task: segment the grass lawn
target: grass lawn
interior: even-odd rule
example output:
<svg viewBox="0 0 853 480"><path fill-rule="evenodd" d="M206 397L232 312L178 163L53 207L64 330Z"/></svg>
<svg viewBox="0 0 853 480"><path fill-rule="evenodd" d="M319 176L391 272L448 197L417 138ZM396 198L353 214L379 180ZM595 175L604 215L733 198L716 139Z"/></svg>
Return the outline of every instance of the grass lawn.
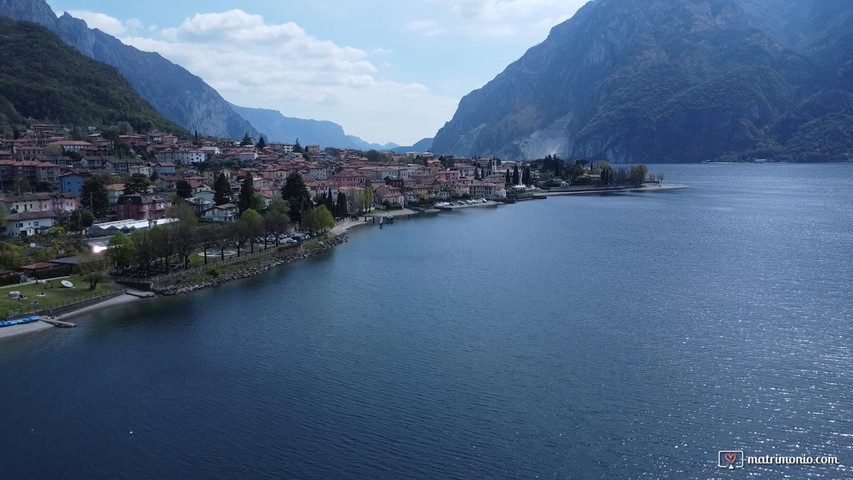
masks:
<svg viewBox="0 0 853 480"><path fill-rule="evenodd" d="M35 310L47 310L86 300L93 297L115 292L115 288L106 283L100 282L94 290L90 290L88 282L77 276L54 279L50 281L52 288L46 288L46 285L32 283L11 285L0 287L0 318L6 318L13 315L26 314ZM64 288L59 284L63 278L73 283L74 288ZM8 294L15 290L27 299L17 300Z"/></svg>

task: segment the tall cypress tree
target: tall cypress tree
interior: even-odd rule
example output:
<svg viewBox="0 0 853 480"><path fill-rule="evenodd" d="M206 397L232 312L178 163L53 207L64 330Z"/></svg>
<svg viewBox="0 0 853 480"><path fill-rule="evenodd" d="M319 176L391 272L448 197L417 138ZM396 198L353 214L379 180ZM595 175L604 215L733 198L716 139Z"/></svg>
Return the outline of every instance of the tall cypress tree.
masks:
<svg viewBox="0 0 853 480"><path fill-rule="evenodd" d="M518 185L520 180L518 167L519 166L515 165L513 170L512 183L514 185Z"/></svg>
<svg viewBox="0 0 853 480"><path fill-rule="evenodd" d="M213 187L214 189L214 201L215 205L223 205L231 202L231 188L229 183L223 172L219 176L215 182Z"/></svg>
<svg viewBox="0 0 853 480"><path fill-rule="evenodd" d="M254 196L253 178L251 174L248 174L242 183L238 200L238 207L241 214L252 207Z"/></svg>
<svg viewBox="0 0 853 480"><path fill-rule="evenodd" d="M510 185L511 183L511 177L509 169L507 169L506 172L506 178L505 183L506 185Z"/></svg>

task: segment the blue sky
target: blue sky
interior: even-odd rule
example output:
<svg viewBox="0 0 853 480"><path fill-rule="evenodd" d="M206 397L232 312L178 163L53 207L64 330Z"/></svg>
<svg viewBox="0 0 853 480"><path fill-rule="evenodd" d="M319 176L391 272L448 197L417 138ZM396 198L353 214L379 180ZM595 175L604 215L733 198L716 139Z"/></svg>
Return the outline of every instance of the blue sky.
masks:
<svg viewBox="0 0 853 480"><path fill-rule="evenodd" d="M462 96L488 82L532 46L543 41L553 26L571 17L587 0L368 0L359 2L316 0L312 2L244 0L117 2L113 0L47 0L57 15L67 12L139 49L157 52L205 80L231 102L243 106L279 110L286 116L334 121L344 126L346 132L371 142L409 144L433 134L451 118Z"/></svg>

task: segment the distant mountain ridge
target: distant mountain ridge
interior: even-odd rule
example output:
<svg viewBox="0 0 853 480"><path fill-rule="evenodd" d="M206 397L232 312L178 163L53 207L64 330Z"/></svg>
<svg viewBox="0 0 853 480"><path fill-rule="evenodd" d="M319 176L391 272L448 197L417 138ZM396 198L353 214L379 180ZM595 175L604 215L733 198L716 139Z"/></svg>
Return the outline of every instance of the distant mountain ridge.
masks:
<svg viewBox="0 0 853 480"><path fill-rule="evenodd" d="M135 48L122 44L119 40L96 29L89 29L85 22L66 14L58 18L44 0L0 0L0 15L41 25L57 34L67 43L89 57L115 67L130 83L134 89L162 115L191 131L196 130L201 134L225 138L240 139L245 133L257 138L261 135L251 124L233 111L228 103L217 92L198 77L155 53L142 52Z"/></svg>
<svg viewBox="0 0 853 480"><path fill-rule="evenodd" d="M262 131L268 141L292 143L298 139L301 145L317 144L325 147L348 148L363 150L375 149L380 150L387 150L400 146L393 143L382 145L367 142L356 136L345 134L343 127L333 122L294 118L285 116L280 112L275 110L240 107L232 104L231 107L240 115Z"/></svg>
<svg viewBox="0 0 853 480"><path fill-rule="evenodd" d="M833 0L596 0L581 8L573 18L553 28L546 41L534 47L485 86L463 97L453 118L436 135L432 148L435 153L475 156L498 156L505 159L540 158L549 155L616 162L693 161L763 157L802 161L853 160L853 1Z"/></svg>
<svg viewBox="0 0 853 480"><path fill-rule="evenodd" d="M22 123L27 118L75 125L79 127L110 125L126 120L137 130L148 130L155 127L160 130L186 133L183 129L163 117L135 92L129 83L113 68L85 56L62 41L57 35L38 25L0 17L0 36L3 40L3 47L0 52L0 123L11 125Z"/></svg>

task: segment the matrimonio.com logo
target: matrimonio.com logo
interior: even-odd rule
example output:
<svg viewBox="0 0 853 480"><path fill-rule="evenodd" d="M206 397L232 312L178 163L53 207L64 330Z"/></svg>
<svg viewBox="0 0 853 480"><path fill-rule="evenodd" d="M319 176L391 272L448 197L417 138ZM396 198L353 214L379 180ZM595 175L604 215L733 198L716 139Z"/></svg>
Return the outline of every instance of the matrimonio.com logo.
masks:
<svg viewBox="0 0 853 480"><path fill-rule="evenodd" d="M803 465L826 466L838 466L840 463L838 456L822 456L814 457L805 455L795 456L774 455L752 456L745 457L743 451L737 450L722 450L718 452L718 467L733 470L733 469L744 468L744 465Z"/></svg>
<svg viewBox="0 0 853 480"><path fill-rule="evenodd" d="M743 451L731 450L722 450L718 452L718 467L730 469L740 468L744 468L744 456Z"/></svg>

